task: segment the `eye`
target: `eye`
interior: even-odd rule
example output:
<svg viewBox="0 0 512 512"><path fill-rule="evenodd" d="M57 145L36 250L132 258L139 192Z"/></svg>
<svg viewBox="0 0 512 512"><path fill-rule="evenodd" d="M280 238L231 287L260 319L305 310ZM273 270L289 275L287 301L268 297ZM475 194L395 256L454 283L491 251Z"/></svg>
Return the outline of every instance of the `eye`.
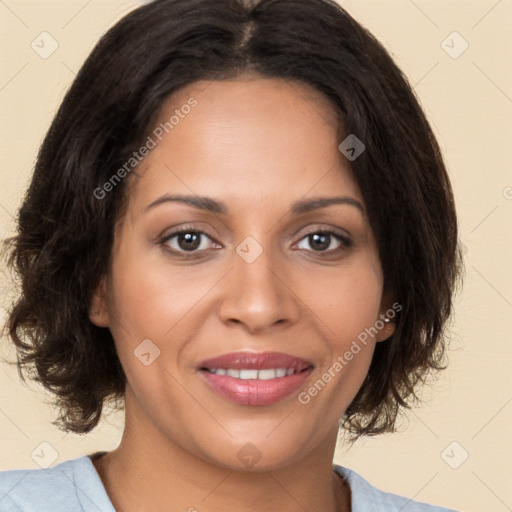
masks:
<svg viewBox="0 0 512 512"><path fill-rule="evenodd" d="M352 245L352 241L347 237L338 233L333 230L318 230L309 233L304 237L301 240L298 245L299 248L317 252L330 253L328 254L336 253L348 248Z"/></svg>
<svg viewBox="0 0 512 512"><path fill-rule="evenodd" d="M163 237L159 243L174 252L181 253L190 253L203 251L213 247L217 248L221 246L214 242L208 234L200 230L199 230L186 226L178 230Z"/></svg>

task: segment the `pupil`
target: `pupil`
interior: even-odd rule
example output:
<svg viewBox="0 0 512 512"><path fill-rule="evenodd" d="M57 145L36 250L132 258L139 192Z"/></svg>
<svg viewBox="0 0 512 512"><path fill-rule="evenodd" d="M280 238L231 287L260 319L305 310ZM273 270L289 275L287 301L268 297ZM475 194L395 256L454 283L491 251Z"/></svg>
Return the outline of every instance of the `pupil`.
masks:
<svg viewBox="0 0 512 512"><path fill-rule="evenodd" d="M312 234L314 235L310 235L310 242L313 241L311 244L312 247L318 249L322 250L323 249L327 249L329 246L329 239L330 235L326 234Z"/></svg>
<svg viewBox="0 0 512 512"><path fill-rule="evenodd" d="M194 250L199 246L200 242L200 236L196 233L185 233L179 235L178 242L181 248L185 250Z"/></svg>

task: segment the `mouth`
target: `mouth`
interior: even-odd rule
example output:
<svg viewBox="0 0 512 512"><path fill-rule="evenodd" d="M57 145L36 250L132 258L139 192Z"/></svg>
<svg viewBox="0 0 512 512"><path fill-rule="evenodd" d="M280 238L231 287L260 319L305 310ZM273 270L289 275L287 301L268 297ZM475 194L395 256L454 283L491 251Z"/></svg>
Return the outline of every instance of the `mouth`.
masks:
<svg viewBox="0 0 512 512"><path fill-rule="evenodd" d="M313 370L313 364L307 360L286 354L273 352L260 353L244 352L236 352L202 362L198 369L201 376L210 388L222 397L238 404L256 406L261 406L273 404L285 398L302 386Z"/></svg>

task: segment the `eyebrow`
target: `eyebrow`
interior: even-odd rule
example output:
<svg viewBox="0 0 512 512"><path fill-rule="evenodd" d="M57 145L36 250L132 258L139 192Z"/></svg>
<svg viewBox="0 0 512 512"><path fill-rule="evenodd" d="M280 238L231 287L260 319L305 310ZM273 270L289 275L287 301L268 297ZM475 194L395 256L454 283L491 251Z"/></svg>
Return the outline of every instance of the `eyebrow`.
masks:
<svg viewBox="0 0 512 512"><path fill-rule="evenodd" d="M189 205L202 210L217 214L228 214L228 209L225 204L209 197L192 195L177 195L165 194L146 206L143 211L145 212L159 205L170 202L176 202ZM346 196L335 196L333 197L318 197L305 200L306 199L299 200L293 203L290 211L294 214L300 214L327 207L333 205L347 205L355 207L364 215L365 211L363 206L359 201L354 198Z"/></svg>

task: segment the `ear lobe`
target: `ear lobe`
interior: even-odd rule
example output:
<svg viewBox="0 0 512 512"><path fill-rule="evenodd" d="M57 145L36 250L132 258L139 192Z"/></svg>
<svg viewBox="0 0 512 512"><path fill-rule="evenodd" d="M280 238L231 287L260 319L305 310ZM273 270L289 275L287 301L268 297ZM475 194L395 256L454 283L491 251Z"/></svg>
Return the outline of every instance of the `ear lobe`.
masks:
<svg viewBox="0 0 512 512"><path fill-rule="evenodd" d="M382 321L383 325L383 326L379 331L376 336L376 341L379 342L387 340L395 332L395 328L396 326L394 322L390 321L386 322Z"/></svg>
<svg viewBox="0 0 512 512"><path fill-rule="evenodd" d="M396 328L396 324L393 318L395 318L396 312L401 310L401 307L395 310L395 306L399 303L394 302L393 294L392 294L389 289L383 293L381 300L381 312L379 319L376 323L378 327L379 331L376 336L376 341L379 342L384 341L391 337L394 333Z"/></svg>
<svg viewBox="0 0 512 512"><path fill-rule="evenodd" d="M101 278L100 282L91 299L91 304L89 312L89 318L92 323L99 327L109 327L109 317L106 296L106 283L104 278Z"/></svg>

